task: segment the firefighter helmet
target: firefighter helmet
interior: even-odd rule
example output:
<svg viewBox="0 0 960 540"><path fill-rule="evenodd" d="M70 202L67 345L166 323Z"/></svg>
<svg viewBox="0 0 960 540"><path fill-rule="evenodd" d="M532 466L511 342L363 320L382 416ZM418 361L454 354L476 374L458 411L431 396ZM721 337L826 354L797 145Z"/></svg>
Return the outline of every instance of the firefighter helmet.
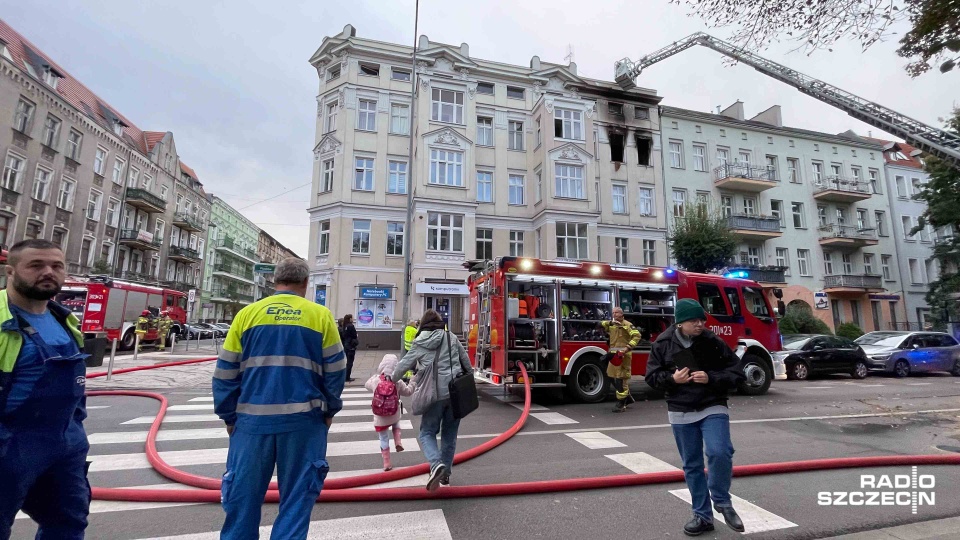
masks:
<svg viewBox="0 0 960 540"><path fill-rule="evenodd" d="M148 310L143 310L141 314L141 316L142 316L146 317L150 315L150 311Z"/></svg>

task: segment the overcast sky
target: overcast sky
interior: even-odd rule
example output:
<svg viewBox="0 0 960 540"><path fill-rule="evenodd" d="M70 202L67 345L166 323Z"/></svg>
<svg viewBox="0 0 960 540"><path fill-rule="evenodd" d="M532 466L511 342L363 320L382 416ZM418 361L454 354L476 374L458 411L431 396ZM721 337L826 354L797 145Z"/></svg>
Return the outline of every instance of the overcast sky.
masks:
<svg viewBox="0 0 960 540"><path fill-rule="evenodd" d="M0 16L143 130L173 131L181 158L195 170L209 192L217 194L303 257L307 256L308 214L318 79L308 60L325 36L338 34L348 22L356 27L358 36L389 42L413 42L413 0L288 1L204 0L150 2L107 0L84 2L0 0ZM571 44L580 75L612 81L615 61L625 56L637 58L706 27L684 7L662 1L485 0L481 2L420 1L420 32L433 40L457 45L467 42L474 57L526 66L534 54L544 61L562 63ZM871 128L746 66L728 66L717 52L696 47L648 69L637 82L664 95L664 104L706 111L743 100L748 118L776 103L782 106L785 125L836 133L852 128L863 133ZM906 61L895 55L896 36L862 54L858 43L842 42L832 51L805 56L784 43L760 54L937 127L957 101L960 75L931 73L912 80L902 71ZM731 30L713 29L714 36L729 37Z"/></svg>

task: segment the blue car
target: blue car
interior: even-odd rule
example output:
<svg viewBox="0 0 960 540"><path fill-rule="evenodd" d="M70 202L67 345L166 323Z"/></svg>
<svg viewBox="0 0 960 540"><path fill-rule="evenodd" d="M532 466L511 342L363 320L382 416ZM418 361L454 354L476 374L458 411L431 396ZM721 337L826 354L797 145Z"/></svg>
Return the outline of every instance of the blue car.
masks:
<svg viewBox="0 0 960 540"><path fill-rule="evenodd" d="M948 334L940 332L877 331L865 334L855 341L863 350L869 359L870 369L890 373L897 377L905 377L913 373L945 371L960 377L960 345L955 338Z"/></svg>

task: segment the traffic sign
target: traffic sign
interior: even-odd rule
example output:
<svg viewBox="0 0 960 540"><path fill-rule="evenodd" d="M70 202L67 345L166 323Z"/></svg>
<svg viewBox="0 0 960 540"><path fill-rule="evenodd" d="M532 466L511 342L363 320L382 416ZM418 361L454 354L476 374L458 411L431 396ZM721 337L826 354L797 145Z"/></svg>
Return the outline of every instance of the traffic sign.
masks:
<svg viewBox="0 0 960 540"><path fill-rule="evenodd" d="M188 301L193 304L196 300L196 289L190 289L188 292Z"/></svg>
<svg viewBox="0 0 960 540"><path fill-rule="evenodd" d="M267 274L275 272L276 265L267 263L255 263L254 266L254 273L262 273Z"/></svg>

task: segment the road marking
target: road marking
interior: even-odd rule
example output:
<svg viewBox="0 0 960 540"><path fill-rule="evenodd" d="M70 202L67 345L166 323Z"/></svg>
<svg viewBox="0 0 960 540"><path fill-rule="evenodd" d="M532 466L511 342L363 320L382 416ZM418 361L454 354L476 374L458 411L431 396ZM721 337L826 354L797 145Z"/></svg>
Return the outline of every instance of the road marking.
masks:
<svg viewBox="0 0 960 540"><path fill-rule="evenodd" d="M189 415L169 415L164 417L163 423L215 422L223 421L215 414L191 414ZM349 417L372 416L372 410L359 409L346 409L337 413L336 418ZM144 416L120 423L122 425L152 424L156 416Z"/></svg>
<svg viewBox="0 0 960 540"><path fill-rule="evenodd" d="M362 387L350 387L348 388L344 388L342 392L345 393L358 393L356 392L365 393L369 393L369 392L366 388Z"/></svg>
<svg viewBox="0 0 960 540"><path fill-rule="evenodd" d="M363 398L357 396L353 394L346 396L342 396L344 402L352 402L356 400L363 401L370 403L371 399ZM211 396L205 396L203 397L198 397L188 400L190 402L213 402L214 398Z"/></svg>
<svg viewBox="0 0 960 540"><path fill-rule="evenodd" d="M579 422L556 412L541 412L537 413L532 413L529 415L549 425L566 424L574 424Z"/></svg>
<svg viewBox="0 0 960 540"><path fill-rule="evenodd" d="M359 489L375 489L386 488L409 487L423 487L426 483L426 475L418 475L412 477L384 483L360 487ZM383 469L370 469L368 470L344 471L328 473L326 479L344 478L383 473Z"/></svg>
<svg viewBox="0 0 960 540"><path fill-rule="evenodd" d="M548 408L534 403L531 403L530 411L548 411ZM513 402L509 402L508 404L520 410L524 410L524 402L519 403Z"/></svg>
<svg viewBox="0 0 960 540"><path fill-rule="evenodd" d="M914 386L919 386L930 385L933 383L907 383L907 385Z"/></svg>
<svg viewBox="0 0 960 540"><path fill-rule="evenodd" d="M93 405L89 405L85 407L87 410L104 409L112 407L108 405L97 406Z"/></svg>
<svg viewBox="0 0 960 540"><path fill-rule="evenodd" d="M807 387L800 387L803 389L829 389L834 387L826 386L809 386Z"/></svg>
<svg viewBox="0 0 960 540"><path fill-rule="evenodd" d="M394 540L451 540L452 537L442 510L430 510L334 519L311 522L307 540L360 540L374 538L389 537ZM214 532L150 538L141 540L219 540L220 531ZM260 528L259 538L270 538L272 526L265 526Z"/></svg>
<svg viewBox="0 0 960 540"><path fill-rule="evenodd" d="M89 511L90 514L126 511L152 509L204 504L204 503L149 502L110 501L106 500L91 500ZM165 490L183 489L188 490L200 490L197 488L177 483L165 483L165 484L134 486L125 489ZM16 519L30 519L27 515L22 512L18 512Z"/></svg>
<svg viewBox="0 0 960 540"><path fill-rule="evenodd" d="M176 467L193 465L226 464L228 448L202 449L160 452L160 457L170 465ZM114 471L152 468L144 453L130 453L126 454L115 454L89 455L87 460L91 461L90 472ZM376 454L380 454L379 440L375 439L356 441L327 443L327 458L332 457ZM417 439L403 439L402 444L408 450L416 452L420 449Z"/></svg>
<svg viewBox="0 0 960 540"><path fill-rule="evenodd" d="M167 411L177 412L190 411L213 411L213 404L187 404L185 405L175 405L167 407ZM362 399L360 400L345 400L342 402L344 407L351 407L370 406L372 399Z"/></svg>
<svg viewBox="0 0 960 540"><path fill-rule="evenodd" d="M664 461L644 452L637 452L633 453L628 453L608 455L605 456L629 469L633 472L639 474L661 472L676 471L680 469Z"/></svg>
<svg viewBox="0 0 960 540"><path fill-rule="evenodd" d="M214 400L215 399L211 396L201 396L203 397L198 397L187 400L190 402L213 402Z"/></svg>
<svg viewBox="0 0 960 540"><path fill-rule="evenodd" d="M849 382L844 384L848 385L860 387L881 387L886 385L884 384L877 384L857 383L853 383Z"/></svg>
<svg viewBox="0 0 960 540"><path fill-rule="evenodd" d="M171 441L214 439L225 439L229 437L223 427L215 428L187 429L176 430L170 429L163 429L158 433L157 442ZM88 435L88 440L91 445L100 444L146 443L147 431L137 431L135 432L117 432L95 433ZM342 433L351 433L372 432L373 428L371 422L363 422L341 423L334 422L329 432L333 434ZM412 421L402 420L400 424L401 429L413 429Z"/></svg>
<svg viewBox="0 0 960 540"><path fill-rule="evenodd" d="M750 534L794 527L798 525L732 494L731 501L735 510L743 522L745 530L743 534ZM670 493L691 505L691 497L688 489L671 490ZM715 520L725 523L721 513L714 511Z"/></svg>
<svg viewBox="0 0 960 540"><path fill-rule="evenodd" d="M608 436L600 432L594 431L590 432L583 432L566 434L566 435L590 449L598 449L624 447L627 445Z"/></svg>

